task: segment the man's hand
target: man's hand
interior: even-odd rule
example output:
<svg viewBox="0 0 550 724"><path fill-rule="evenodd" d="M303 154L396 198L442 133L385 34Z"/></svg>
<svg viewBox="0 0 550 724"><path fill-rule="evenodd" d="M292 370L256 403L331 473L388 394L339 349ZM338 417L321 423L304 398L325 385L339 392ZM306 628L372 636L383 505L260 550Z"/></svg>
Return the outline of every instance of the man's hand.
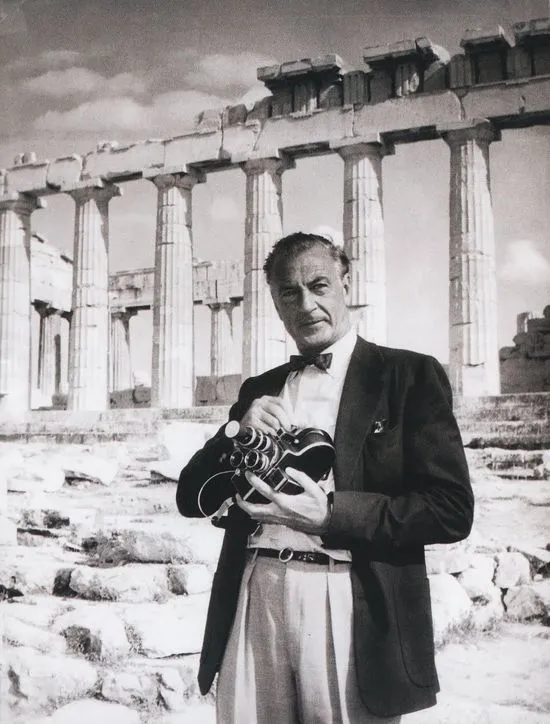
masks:
<svg viewBox="0 0 550 724"><path fill-rule="evenodd" d="M254 400L245 414L240 421L242 427L249 425L258 429L265 433L274 435L282 428L287 431L291 429L292 425L292 412L287 402L283 398L264 395Z"/></svg>
<svg viewBox="0 0 550 724"><path fill-rule="evenodd" d="M246 477L250 484L270 502L263 504L254 504L246 502L237 493L236 502L255 522L281 524L306 533L319 534L326 532L330 516L328 497L316 482L304 473L292 468L287 468L286 472L289 478L303 487L304 491L297 495L289 495L282 492L276 492L253 473L246 471Z"/></svg>

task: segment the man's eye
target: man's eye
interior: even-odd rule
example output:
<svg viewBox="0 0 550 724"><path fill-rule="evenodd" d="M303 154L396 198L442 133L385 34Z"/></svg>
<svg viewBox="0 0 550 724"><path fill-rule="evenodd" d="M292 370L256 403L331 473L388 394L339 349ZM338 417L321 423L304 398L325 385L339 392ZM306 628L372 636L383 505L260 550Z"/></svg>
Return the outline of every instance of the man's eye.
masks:
<svg viewBox="0 0 550 724"><path fill-rule="evenodd" d="M325 290L328 286L326 283L318 283L313 286L313 290L317 292L320 292Z"/></svg>

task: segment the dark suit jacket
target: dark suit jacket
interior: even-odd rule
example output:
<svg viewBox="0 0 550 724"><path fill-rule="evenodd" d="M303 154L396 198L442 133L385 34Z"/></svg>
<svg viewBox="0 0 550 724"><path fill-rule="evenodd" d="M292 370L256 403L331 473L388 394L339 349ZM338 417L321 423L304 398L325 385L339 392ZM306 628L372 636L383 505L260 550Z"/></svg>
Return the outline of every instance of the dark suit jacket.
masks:
<svg viewBox="0 0 550 724"><path fill-rule="evenodd" d="M347 548L352 551L352 579L354 603L354 643L359 692L366 707L380 717L404 714L433 705L439 687L435 668L430 596L424 558L424 544L455 542L468 536L473 518L473 496L460 434L453 414L450 384L438 361L421 354L377 346L359 338L353 352L344 385L335 430L334 503L328 533L322 538L326 547ZM245 553L250 520L239 508L232 508L213 584L198 681L203 694L209 689L220 666L235 613L240 583L246 558ZM180 475L176 504L183 515L198 516L197 493L205 479L222 469L231 444L219 432L190 461ZM255 397L280 394L290 368L286 364L243 382L238 400L230 410L230 419L241 419ZM382 421L383 432L376 434L377 422Z"/></svg>

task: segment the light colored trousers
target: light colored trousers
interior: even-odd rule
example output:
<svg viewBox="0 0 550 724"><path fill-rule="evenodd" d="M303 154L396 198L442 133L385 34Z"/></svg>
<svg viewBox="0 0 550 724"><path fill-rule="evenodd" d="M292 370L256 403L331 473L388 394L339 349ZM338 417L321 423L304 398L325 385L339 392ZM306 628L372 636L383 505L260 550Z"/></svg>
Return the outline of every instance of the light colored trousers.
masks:
<svg viewBox="0 0 550 724"><path fill-rule="evenodd" d="M356 682L353 648L353 606L349 563L324 565L296 562L282 563L276 559L251 556L244 573L236 616L218 679L217 694L217 720L219 724L380 724L399 724L400 717L380 718L370 714L360 700Z"/></svg>

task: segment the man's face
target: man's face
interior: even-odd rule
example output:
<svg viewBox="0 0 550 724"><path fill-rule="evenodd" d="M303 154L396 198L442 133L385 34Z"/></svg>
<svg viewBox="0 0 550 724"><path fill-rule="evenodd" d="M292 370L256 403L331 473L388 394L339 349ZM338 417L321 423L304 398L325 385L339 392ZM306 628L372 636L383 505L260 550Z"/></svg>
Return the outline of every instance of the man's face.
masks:
<svg viewBox="0 0 550 724"><path fill-rule="evenodd" d="M349 290L349 274L342 276L340 266L331 256L326 248L318 244L286 261L280 260L275 266L270 287L274 303L281 320L302 354L320 352L342 337L351 327L346 301Z"/></svg>

